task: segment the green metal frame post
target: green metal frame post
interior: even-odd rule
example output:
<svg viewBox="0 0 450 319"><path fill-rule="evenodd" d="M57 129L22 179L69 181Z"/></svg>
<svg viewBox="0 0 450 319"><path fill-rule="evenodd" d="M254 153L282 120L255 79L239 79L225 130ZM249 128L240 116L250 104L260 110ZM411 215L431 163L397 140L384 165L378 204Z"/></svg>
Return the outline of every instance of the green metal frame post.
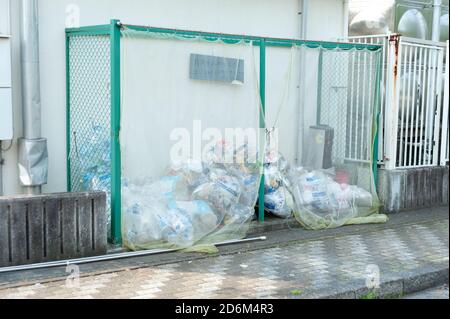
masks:
<svg viewBox="0 0 450 319"><path fill-rule="evenodd" d="M72 191L71 172L71 163L70 159L71 145L71 132L70 125L71 127L70 106L70 48L70 36L67 32L65 37L66 53L66 164L67 168L66 172L67 184L67 191L70 192Z"/></svg>
<svg viewBox="0 0 450 319"><path fill-rule="evenodd" d="M260 44L260 98L261 102L260 119L260 130L261 138L263 139L261 144L265 146L265 131L266 127L265 118L265 114L266 82L266 43L265 39L261 39ZM258 214L260 222L264 222L265 218L265 208L264 204L265 190L265 177L264 173L265 153L265 147L260 151L262 152L261 175L261 182L259 190L259 200L258 204L259 210Z"/></svg>
<svg viewBox="0 0 450 319"><path fill-rule="evenodd" d="M121 165L119 137L120 127L120 52L120 28L117 20L112 20L110 24L104 25L89 26L77 28L68 28L65 30L66 34L66 100L66 145L67 185L67 192L73 191L70 154L71 150L71 120L70 63L70 40L72 37L85 36L109 36L110 40L111 66L110 64L111 72L110 78L111 82L111 132L112 142L110 155L112 164L111 171L111 228L111 235L113 243L117 244L121 244Z"/></svg>
<svg viewBox="0 0 450 319"><path fill-rule="evenodd" d="M121 152L120 148L121 96L121 58L120 54L121 42L121 34L119 20L111 20L110 28L111 54L111 144L111 218L111 239L113 244L119 245L122 243L121 226Z"/></svg>
<svg viewBox="0 0 450 319"><path fill-rule="evenodd" d="M374 44L354 43L336 42L318 41L314 41L294 39L274 38L243 35L236 34L216 33L207 32L176 29L162 28L124 24L123 26L131 30L143 32L161 33L170 34L189 39L193 37L201 37L206 40L213 41L220 39L229 43L235 43L241 41L249 42L253 40L256 45L262 43L267 47L292 47L293 45L300 46L305 46L309 48L339 49L344 50L356 49L360 50L365 49L373 51L377 51L381 49L381 45Z"/></svg>
<svg viewBox="0 0 450 319"><path fill-rule="evenodd" d="M381 91L382 66L382 53L378 52L377 62L376 85L375 96L374 115L375 119L374 128L373 155L373 169L375 189L378 185L378 167L379 145L379 126L381 106L381 101L380 97Z"/></svg>

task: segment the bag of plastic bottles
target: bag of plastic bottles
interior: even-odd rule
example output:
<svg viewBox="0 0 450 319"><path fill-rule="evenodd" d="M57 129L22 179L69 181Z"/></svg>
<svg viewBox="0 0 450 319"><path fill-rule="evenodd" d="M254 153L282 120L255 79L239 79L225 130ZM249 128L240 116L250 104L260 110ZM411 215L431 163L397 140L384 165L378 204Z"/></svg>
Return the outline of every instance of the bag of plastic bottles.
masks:
<svg viewBox="0 0 450 319"><path fill-rule="evenodd" d="M289 169L289 164L281 154L271 152L266 154L266 162L264 167L265 187L265 192L264 203L265 209L274 215L281 218L288 218L292 215L292 211L294 206L294 201L289 189L290 183L287 177L287 173Z"/></svg>
<svg viewBox="0 0 450 319"><path fill-rule="evenodd" d="M306 228L315 230L319 229L340 227L347 224L351 224L359 218L368 216L374 214L378 216L378 209L377 198L367 190L357 186L338 182L342 179L333 175L335 170L323 170L307 171L301 167L290 171L289 176L291 184L290 188L294 198L295 204L294 215L299 222ZM381 220L388 220L385 218L377 218L372 220L374 222ZM369 217L365 222L373 222Z"/></svg>
<svg viewBox="0 0 450 319"><path fill-rule="evenodd" d="M206 201L212 204L212 205L217 211L225 214L231 205L237 204L242 191L241 186L237 178L228 175L224 175L217 178L218 179L211 180L211 182L201 185L195 189L192 195L194 199L198 199Z"/></svg>
<svg viewBox="0 0 450 319"><path fill-rule="evenodd" d="M291 217L292 213L292 208L294 205L293 198L289 191L284 187L280 187L275 191L271 193L266 194L264 203L266 209L276 216L282 218L287 218Z"/></svg>
<svg viewBox="0 0 450 319"><path fill-rule="evenodd" d="M186 161L171 165L167 171L167 175L157 180L124 181L122 190L123 218L123 237L125 246L133 250L157 248L185 248L200 245L210 245L222 241L243 238L247 233L252 217L255 212L254 207L256 203L260 180L260 173L258 165L249 161L243 160L239 162L221 163L219 154L227 152L228 156L238 157L238 152L232 152L226 144L219 143L218 148L213 148L208 156L209 160L204 162ZM247 147L241 147L239 153Z"/></svg>
<svg viewBox="0 0 450 319"><path fill-rule="evenodd" d="M179 211L183 215L189 218L192 225L193 237L192 235L193 244L210 233L215 230L220 221L219 219L207 202L203 201L193 201L185 202L179 201L171 204L171 208Z"/></svg>

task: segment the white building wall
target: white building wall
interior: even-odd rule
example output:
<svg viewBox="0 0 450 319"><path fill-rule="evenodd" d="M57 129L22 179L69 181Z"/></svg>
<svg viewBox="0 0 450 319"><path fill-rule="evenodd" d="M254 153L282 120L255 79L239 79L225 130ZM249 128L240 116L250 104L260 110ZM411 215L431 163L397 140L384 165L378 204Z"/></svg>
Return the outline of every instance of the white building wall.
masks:
<svg viewBox="0 0 450 319"><path fill-rule="evenodd" d="M308 6L307 38L310 40L336 40L344 35L344 29L348 27L344 25L345 21L344 6L344 1L332 0L310 0Z"/></svg>
<svg viewBox="0 0 450 319"><path fill-rule="evenodd" d="M10 20L9 15L10 7L9 9L10 3L9 5L10 0L0 0L0 34L9 34L10 32Z"/></svg>
<svg viewBox="0 0 450 319"><path fill-rule="evenodd" d="M3 28L9 31L12 36L11 41L11 47L12 54L11 58L12 68L12 90L13 112L13 120L14 140L11 148L9 147L10 143L6 141L2 144L2 148L9 148L8 152L1 152L4 160L4 166L2 167L3 179L3 189L4 195L7 195L21 193L21 189L19 185L17 160L18 162L17 139L22 133L22 120L20 81L20 53L19 49L20 43L19 38L20 32L19 19L18 21L19 12L18 8L19 1L12 1L2 0L2 13L1 15ZM9 16L8 15L6 2L9 2L10 12L9 19L5 17Z"/></svg>
<svg viewBox="0 0 450 319"><path fill-rule="evenodd" d="M108 24L111 18L118 18L125 23L216 32L233 33L252 35L291 38L298 38L300 34L300 14L301 0L188 0L135 0L131 1L109 0L39 0L39 7L42 116L42 136L48 138L49 158L49 173L48 184L43 188L44 192L66 191L66 164L65 119L66 112L65 91L65 42L64 33L66 18L66 9L69 4L76 4L80 9L80 25ZM310 0L308 16L308 39L323 40L336 38L342 35L343 0ZM22 136L20 77L20 50L19 1L11 1L11 17L13 82L14 126L15 139ZM16 139L13 148L3 154L6 163L3 169L5 195L22 193L18 180ZM280 121L290 120L288 127L292 129L295 125L292 114L298 111L291 108L284 109ZM268 108L279 106L274 102L279 94L273 93L268 98ZM277 61L273 59L267 70L277 69ZM290 148L285 151L292 155L287 157L296 157Z"/></svg>

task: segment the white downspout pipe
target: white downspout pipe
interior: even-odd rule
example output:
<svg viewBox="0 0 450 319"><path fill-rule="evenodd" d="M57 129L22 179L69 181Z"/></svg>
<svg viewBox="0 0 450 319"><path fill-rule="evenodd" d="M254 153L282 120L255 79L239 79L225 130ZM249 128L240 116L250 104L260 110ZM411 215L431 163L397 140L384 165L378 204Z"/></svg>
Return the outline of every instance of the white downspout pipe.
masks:
<svg viewBox="0 0 450 319"><path fill-rule="evenodd" d="M305 63L306 63L303 49L300 49L299 71L300 77L299 90L298 117L297 124L298 122L297 145L296 159L297 165L301 165L303 158L303 144L305 104L305 87L304 83L306 78L305 77ZM300 14L301 19L300 22L300 39L305 40L308 36L308 30L307 26L308 22L308 8L309 0L299 0Z"/></svg>
<svg viewBox="0 0 450 319"><path fill-rule="evenodd" d="M307 25L308 19L307 19L309 3L309 0L300 0L301 4L300 6L301 8L301 20L300 33L301 39L305 40L307 37L307 32L308 30Z"/></svg>
<svg viewBox="0 0 450 319"><path fill-rule="evenodd" d="M22 0L21 13L21 56L22 78L23 113L24 139L36 139L41 137L41 122L40 124L41 110L40 83L39 75L40 73L39 66L39 43L38 20L38 5L37 0Z"/></svg>
<svg viewBox="0 0 450 319"><path fill-rule="evenodd" d="M442 0L434 0L433 7L433 19L432 36L432 40L438 42L440 41L440 22L442 7Z"/></svg>
<svg viewBox="0 0 450 319"><path fill-rule="evenodd" d="M343 20L343 27L342 34L344 39L347 39L349 34L349 0L344 0L343 3L343 15L344 13Z"/></svg>
<svg viewBox="0 0 450 319"><path fill-rule="evenodd" d="M21 70L23 125L23 138L19 140L19 175L20 181L27 194L35 194L41 192L41 186L47 183L47 168L48 164L47 145L47 141L41 137L41 107L40 84L39 53L38 9L38 0L21 0Z"/></svg>

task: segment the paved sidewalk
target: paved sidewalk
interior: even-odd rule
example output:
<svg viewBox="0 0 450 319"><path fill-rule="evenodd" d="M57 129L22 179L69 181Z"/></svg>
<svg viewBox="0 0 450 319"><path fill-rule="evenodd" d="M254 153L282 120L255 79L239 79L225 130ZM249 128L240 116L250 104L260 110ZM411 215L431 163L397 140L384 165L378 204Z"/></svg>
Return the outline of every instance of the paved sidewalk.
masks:
<svg viewBox="0 0 450 319"><path fill-rule="evenodd" d="M0 298L180 298L218 298L222 299L241 298L309 298L332 297L348 298L399 297L404 294L431 287L436 282L448 281L449 247L449 224L448 217L429 221L422 219L413 223L386 225L383 229L373 226L373 230L359 233L351 232L351 228L344 228L336 235L290 243L277 247L263 248L237 253L231 253L219 256L162 265L143 265L139 268L94 275L90 274L80 279L78 288L70 288L66 286L66 281L57 279L29 285L23 284L10 288L0 285ZM366 288L367 281L376 284L379 272L381 288L373 291Z"/></svg>
<svg viewBox="0 0 450 319"><path fill-rule="evenodd" d="M448 285L444 286L443 286L431 289L416 293L410 295L405 297L404 299L449 299L449 290Z"/></svg>

